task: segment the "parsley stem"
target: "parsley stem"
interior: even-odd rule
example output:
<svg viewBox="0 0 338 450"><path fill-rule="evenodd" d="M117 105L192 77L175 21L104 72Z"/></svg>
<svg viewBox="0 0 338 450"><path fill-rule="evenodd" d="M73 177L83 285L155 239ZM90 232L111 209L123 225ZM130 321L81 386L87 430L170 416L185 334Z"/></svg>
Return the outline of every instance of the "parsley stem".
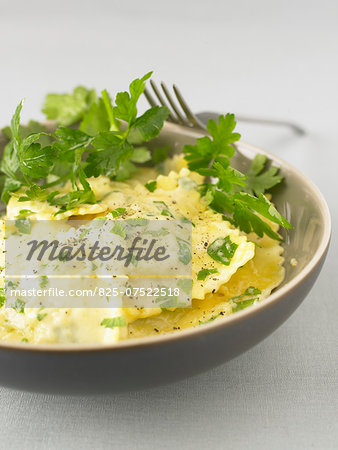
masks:
<svg viewBox="0 0 338 450"><path fill-rule="evenodd" d="M110 121L110 131L119 131L119 128L115 119L111 102L109 95L106 89L101 92L103 102Z"/></svg>

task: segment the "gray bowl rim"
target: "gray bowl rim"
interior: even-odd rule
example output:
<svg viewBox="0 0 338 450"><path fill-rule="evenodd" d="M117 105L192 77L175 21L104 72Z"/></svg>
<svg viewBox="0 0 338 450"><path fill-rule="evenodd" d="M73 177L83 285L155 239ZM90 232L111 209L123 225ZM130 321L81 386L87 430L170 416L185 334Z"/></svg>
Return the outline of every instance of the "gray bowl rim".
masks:
<svg viewBox="0 0 338 450"><path fill-rule="evenodd" d="M270 308L273 304L283 300L287 294L305 281L310 274L317 266L325 255L329 245L331 236L331 215L326 200L317 186L307 177L289 163L270 152L241 140L235 145L239 150L242 148L248 150L250 154L262 153L272 160L278 163L281 168L285 167L298 176L313 194L320 209L324 220L324 231L319 245L313 257L309 262L295 277L280 288L276 288L271 295L264 300L251 307L219 320L213 321L201 327L194 327L165 334L125 340L109 344L35 344L16 342L0 342L0 350L8 350L38 353L75 353L108 352L118 352L130 349L159 346L195 337L205 336L221 328L234 325L239 322L243 322L250 316L257 315L264 309ZM198 138L207 134L193 129L188 129L172 123L166 122L163 128L166 132L185 134L187 137ZM46 126L51 126L54 122L45 122Z"/></svg>

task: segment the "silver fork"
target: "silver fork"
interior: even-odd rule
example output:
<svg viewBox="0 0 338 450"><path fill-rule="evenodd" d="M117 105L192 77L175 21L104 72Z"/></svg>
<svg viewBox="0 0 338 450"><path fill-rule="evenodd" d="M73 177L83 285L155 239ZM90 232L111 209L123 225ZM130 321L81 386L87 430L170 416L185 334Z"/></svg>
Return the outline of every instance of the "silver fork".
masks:
<svg viewBox="0 0 338 450"><path fill-rule="evenodd" d="M209 118L217 119L218 114L210 112L204 112L196 114L193 113L184 99L177 86L174 83L173 89L177 101L173 98L165 84L161 82L162 93L153 80L150 80L150 84L157 100L156 101L148 89L145 89L144 94L148 102L152 106L161 105L169 108L170 112L167 120L174 123L188 127L201 130L206 130L206 123ZM305 134L305 130L300 126L290 121L252 117L236 116L237 121L254 123L263 125L282 126L292 129L296 134L301 135Z"/></svg>

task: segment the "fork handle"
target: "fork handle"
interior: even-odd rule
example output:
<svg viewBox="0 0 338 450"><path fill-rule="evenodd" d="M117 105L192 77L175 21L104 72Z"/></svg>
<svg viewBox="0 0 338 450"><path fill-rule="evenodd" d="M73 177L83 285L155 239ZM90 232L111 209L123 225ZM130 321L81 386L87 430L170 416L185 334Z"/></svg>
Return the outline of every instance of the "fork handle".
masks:
<svg viewBox="0 0 338 450"><path fill-rule="evenodd" d="M236 115L236 119L239 121L272 126L282 126L287 127L293 130L296 134L301 135L307 134L306 133L305 129L293 122L282 120L270 119L254 117L251 117ZM195 115L205 124L208 122L209 119L219 120L218 119L219 114L214 112L202 112Z"/></svg>

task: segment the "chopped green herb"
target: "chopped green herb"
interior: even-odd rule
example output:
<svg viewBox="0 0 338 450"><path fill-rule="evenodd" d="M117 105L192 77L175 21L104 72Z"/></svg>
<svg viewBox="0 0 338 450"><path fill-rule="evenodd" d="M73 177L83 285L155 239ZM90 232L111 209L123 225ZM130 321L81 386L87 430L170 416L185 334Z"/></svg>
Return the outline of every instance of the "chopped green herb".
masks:
<svg viewBox="0 0 338 450"><path fill-rule="evenodd" d="M161 309L166 308L173 308L177 307L178 297L178 296L173 295L171 287L157 285L161 292L161 295L156 299L155 300L156 303L160 303L159 307L161 307ZM162 294L164 290L165 294Z"/></svg>
<svg viewBox="0 0 338 450"><path fill-rule="evenodd" d="M31 232L31 223L29 219L18 219L15 221L15 225L18 231L23 234L30 234Z"/></svg>
<svg viewBox="0 0 338 450"><path fill-rule="evenodd" d="M180 261L185 265L189 264L190 263L192 259L191 250L191 245L189 245L189 243L178 237L176 237L176 240L179 247L178 256L179 261Z"/></svg>
<svg viewBox="0 0 338 450"><path fill-rule="evenodd" d="M210 244L207 250L208 255L213 259L218 262L224 265L230 265L231 260L234 255L236 250L239 246L231 241L229 235L224 238L217 238L214 242Z"/></svg>
<svg viewBox="0 0 338 450"><path fill-rule="evenodd" d="M126 326L126 321L124 316L117 316L119 317L107 318L103 319L100 325L106 327L106 328L110 328Z"/></svg>
<svg viewBox="0 0 338 450"><path fill-rule="evenodd" d="M37 315L37 320L40 321L41 321L49 314L45 313L40 313L38 314Z"/></svg>
<svg viewBox="0 0 338 450"><path fill-rule="evenodd" d="M58 260L62 262L69 261L70 259L71 254L71 250L66 248L61 250L59 254ZM56 270L56 268L53 269Z"/></svg>
<svg viewBox="0 0 338 450"><path fill-rule="evenodd" d="M116 208L116 209L111 211L110 214L114 217L112 218L116 218L123 215L126 211L126 208Z"/></svg>
<svg viewBox="0 0 338 450"><path fill-rule="evenodd" d="M170 212L168 207L165 202L161 201L153 201L153 202L161 211L161 215L166 216L168 216L174 218L173 214Z"/></svg>
<svg viewBox="0 0 338 450"><path fill-rule="evenodd" d="M6 301L4 288L0 288L0 308L4 306L5 302Z"/></svg>
<svg viewBox="0 0 338 450"><path fill-rule="evenodd" d="M28 209L23 209L19 211L19 217L18 215L17 219L23 219L27 216L29 215L36 214L36 213Z"/></svg>
<svg viewBox="0 0 338 450"><path fill-rule="evenodd" d="M182 215L181 221L184 223L188 223L192 225L194 227L196 226L191 220L183 216Z"/></svg>
<svg viewBox="0 0 338 450"><path fill-rule="evenodd" d="M40 276L41 281L40 282L40 288L44 288L48 283L49 281L48 276L44 275Z"/></svg>
<svg viewBox="0 0 338 450"><path fill-rule="evenodd" d="M20 313L24 313L25 303L25 302L20 299L16 299L15 304L13 308L13 309L17 311L16 312Z"/></svg>
<svg viewBox="0 0 338 450"><path fill-rule="evenodd" d="M162 228L159 230L148 230L143 233L146 235L150 235L154 237L156 237L165 236L169 234L169 232L166 228Z"/></svg>
<svg viewBox="0 0 338 450"><path fill-rule="evenodd" d="M211 274L219 273L217 269L215 268L211 269L203 269L198 272L197 276L197 280L203 280L207 279L205 278Z"/></svg>
<svg viewBox="0 0 338 450"><path fill-rule="evenodd" d="M115 222L114 226L113 227L110 231L112 233L121 236L124 240L126 236L126 226L119 222Z"/></svg>
<svg viewBox="0 0 338 450"><path fill-rule="evenodd" d="M205 321L199 321L199 325L204 325L213 321L222 315L220 313L216 315L211 317L211 318Z"/></svg>
<svg viewBox="0 0 338 450"><path fill-rule="evenodd" d="M90 230L89 228L82 228L81 232L79 236L79 239L83 239Z"/></svg>
<svg viewBox="0 0 338 450"><path fill-rule="evenodd" d="M21 341L23 343L28 343L29 342L27 338L22 338Z"/></svg>
<svg viewBox="0 0 338 450"><path fill-rule="evenodd" d="M191 295L192 291L192 286L193 282L192 279L182 279L184 278L177 280L177 286L185 293L189 295Z"/></svg>
<svg viewBox="0 0 338 450"><path fill-rule="evenodd" d="M157 186L157 181L155 180L156 181L151 181L145 184L145 187L149 190L147 191L154 192L156 190Z"/></svg>
<svg viewBox="0 0 338 450"><path fill-rule="evenodd" d="M261 291L257 288L253 286L251 286L247 288L243 294L236 296L230 298L230 300L240 299L241 298L251 295L260 295L261 293Z"/></svg>
<svg viewBox="0 0 338 450"><path fill-rule="evenodd" d="M233 312L236 312L246 308L258 302L259 298L259 297L248 298L246 297L252 296L256 296L261 294L261 291L257 288L253 286L251 286L247 288L243 294L236 296L230 298L230 301L233 301L232 306Z"/></svg>
<svg viewBox="0 0 338 450"><path fill-rule="evenodd" d="M253 304L257 303L258 299L259 298L254 298L250 299L237 302L232 305L233 312L238 312L238 311L246 308L253 305Z"/></svg>

